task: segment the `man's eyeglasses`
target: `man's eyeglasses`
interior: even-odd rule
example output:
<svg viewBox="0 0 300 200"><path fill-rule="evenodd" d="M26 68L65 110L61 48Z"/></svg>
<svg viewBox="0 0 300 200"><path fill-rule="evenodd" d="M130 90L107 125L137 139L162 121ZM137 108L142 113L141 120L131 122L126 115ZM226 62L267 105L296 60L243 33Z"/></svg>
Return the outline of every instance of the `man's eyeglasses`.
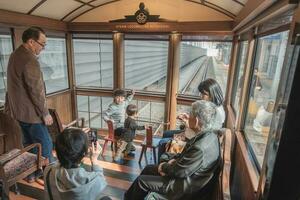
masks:
<svg viewBox="0 0 300 200"><path fill-rule="evenodd" d="M46 44L43 44L38 41L39 40L35 40L33 41L37 42L44 50L46 46Z"/></svg>

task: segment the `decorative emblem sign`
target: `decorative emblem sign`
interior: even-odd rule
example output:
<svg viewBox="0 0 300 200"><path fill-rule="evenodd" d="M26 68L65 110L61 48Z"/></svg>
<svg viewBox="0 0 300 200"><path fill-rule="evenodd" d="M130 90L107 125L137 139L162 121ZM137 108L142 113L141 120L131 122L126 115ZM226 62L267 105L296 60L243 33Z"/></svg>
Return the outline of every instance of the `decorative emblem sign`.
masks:
<svg viewBox="0 0 300 200"><path fill-rule="evenodd" d="M136 22L139 24L143 24L147 23L147 22L149 18L149 13L145 8L145 6L143 2L142 1L139 5L139 9L140 10L136 11L135 16Z"/></svg>
<svg viewBox="0 0 300 200"><path fill-rule="evenodd" d="M169 21L171 20L159 19L160 15L150 15L150 14L147 8L145 8L145 4L142 2L140 2L139 7L139 8L135 13L134 15L127 15L126 14L125 19L119 19L109 21L111 22L137 22L138 25L144 25L148 22L164 22Z"/></svg>

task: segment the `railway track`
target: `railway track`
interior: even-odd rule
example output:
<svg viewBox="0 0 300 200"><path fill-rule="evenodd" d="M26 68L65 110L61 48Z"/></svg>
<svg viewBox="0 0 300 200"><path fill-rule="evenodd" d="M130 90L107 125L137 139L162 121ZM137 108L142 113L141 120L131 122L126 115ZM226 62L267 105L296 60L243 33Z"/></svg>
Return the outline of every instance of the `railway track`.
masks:
<svg viewBox="0 0 300 200"><path fill-rule="evenodd" d="M198 64L190 67L197 67L194 71L190 71L190 73L189 74L185 74L182 76L187 76L185 83L181 83L181 88L179 88L179 93L183 95L198 95L198 91L197 88L199 83L207 78L207 72L212 63L212 58L210 57L205 57L201 62L197 63Z"/></svg>
<svg viewBox="0 0 300 200"><path fill-rule="evenodd" d="M180 68L180 76L179 93L185 95L198 95L198 89L197 91L198 84L202 81L206 79L208 69L212 64L212 59L211 57L203 56L185 66ZM155 113L160 112L154 109L158 109L154 106L151 106L151 102L148 102L143 104L142 105L139 109L140 116L140 120L146 123L152 123L154 119L154 121L161 121L164 119L155 119L157 118L152 116L153 111ZM151 90L152 87L157 87L164 88L165 86L165 77L163 81L162 79L157 80L154 84L144 87L148 89L146 90ZM94 115L89 117L90 121L97 120L99 119L99 115L101 115L101 113L94 113ZM145 117L145 113L149 112L149 117L151 118ZM92 107L91 110L95 110ZM105 100L108 101L112 101L110 100ZM89 123L88 121L87 119L87 123Z"/></svg>

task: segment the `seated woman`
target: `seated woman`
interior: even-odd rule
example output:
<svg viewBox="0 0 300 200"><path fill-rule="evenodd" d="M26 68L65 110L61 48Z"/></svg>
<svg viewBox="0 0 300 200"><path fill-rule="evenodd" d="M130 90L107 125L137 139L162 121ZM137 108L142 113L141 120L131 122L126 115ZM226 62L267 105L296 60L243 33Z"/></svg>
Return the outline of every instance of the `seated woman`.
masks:
<svg viewBox="0 0 300 200"><path fill-rule="evenodd" d="M189 140L181 153L176 158L172 159L167 162L163 162L158 165L149 165L145 167L141 174L137 177L124 196L124 200L129 200L133 199L138 200L142 200L150 193L154 193L155 198L151 199L187 199L196 193L197 195L196 199L209 199L208 195L212 195L214 187L214 184L217 179L221 162L220 155L220 147L218 137L213 131L214 127L213 128L216 111L216 106L210 102L201 100L193 103L191 112L188 119L189 127L196 133L194 137Z"/></svg>
<svg viewBox="0 0 300 200"><path fill-rule="evenodd" d="M199 95L201 100L211 101L213 103L218 107L216 107L216 111L217 111L215 120L214 129L217 130L221 129L225 120L225 112L223 106L224 99L221 87L220 86L214 79L206 79L206 80L200 83L198 87Z"/></svg>
<svg viewBox="0 0 300 200"><path fill-rule="evenodd" d="M220 86L214 79L205 79L207 80L201 82L198 87L199 95L201 100L204 100L209 101L213 103L217 106L216 108L217 112L215 122L213 126L215 130L217 130L221 129L225 120L225 112L223 106L224 97ZM164 132L163 137L163 139L159 141L158 159L165 151L165 146L168 141L172 138L174 134L177 134L182 132L185 130L171 130ZM188 115L186 114L180 114L177 118L181 120L182 116Z"/></svg>
<svg viewBox="0 0 300 200"><path fill-rule="evenodd" d="M59 162L49 166L44 170L45 193L46 199L55 200L69 200L100 199L101 193L107 184L103 174L103 170L100 166L96 164L97 158L100 154L101 149L98 142L96 142L96 148L93 143L90 148L90 157L92 165L91 170L88 170L80 166L82 160L88 153L88 137L81 129L73 128L68 128L56 137L55 149Z"/></svg>

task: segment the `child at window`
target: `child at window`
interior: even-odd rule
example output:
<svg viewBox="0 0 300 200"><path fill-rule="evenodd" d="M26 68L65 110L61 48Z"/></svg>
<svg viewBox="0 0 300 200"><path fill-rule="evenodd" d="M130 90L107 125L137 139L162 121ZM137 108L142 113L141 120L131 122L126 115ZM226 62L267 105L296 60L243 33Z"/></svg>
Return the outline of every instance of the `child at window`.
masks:
<svg viewBox="0 0 300 200"><path fill-rule="evenodd" d="M103 117L104 121L106 121L110 120L113 122L116 136L120 136L123 132L123 127L125 119L125 112L126 108L129 103L133 98L135 93L135 91L133 90L130 95L127 96L127 92L125 90L121 89L116 89L113 94L114 98L113 102L111 103L106 111L104 111L104 115Z"/></svg>
<svg viewBox="0 0 300 200"><path fill-rule="evenodd" d="M133 144L133 138L134 140L136 130L144 130L146 127L146 125L142 126L137 125L136 119L138 115L138 113L137 106L132 104L131 104L127 106L126 111L126 112L128 116L125 121L124 124L124 128L126 131L122 136L120 139L120 144L117 151L117 155L115 159L119 159L122 152L124 151L124 156L134 156L134 154L130 151L135 150L135 148Z"/></svg>

